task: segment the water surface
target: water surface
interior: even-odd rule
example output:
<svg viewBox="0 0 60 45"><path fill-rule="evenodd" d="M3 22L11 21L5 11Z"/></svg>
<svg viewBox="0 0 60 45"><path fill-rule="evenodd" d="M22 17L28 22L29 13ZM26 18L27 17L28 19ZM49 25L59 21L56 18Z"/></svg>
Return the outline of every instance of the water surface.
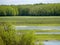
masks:
<svg viewBox="0 0 60 45"><path fill-rule="evenodd" d="M60 45L60 41L44 41L44 43L43 41L44 45Z"/></svg>
<svg viewBox="0 0 60 45"><path fill-rule="evenodd" d="M37 32L34 34L60 34L60 32Z"/></svg>
<svg viewBox="0 0 60 45"><path fill-rule="evenodd" d="M16 30L60 30L60 26L15 26Z"/></svg>

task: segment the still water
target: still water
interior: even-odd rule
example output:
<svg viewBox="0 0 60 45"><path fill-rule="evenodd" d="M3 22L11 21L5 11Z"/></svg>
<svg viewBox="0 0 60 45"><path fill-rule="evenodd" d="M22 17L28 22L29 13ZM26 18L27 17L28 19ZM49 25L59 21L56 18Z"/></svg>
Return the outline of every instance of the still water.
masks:
<svg viewBox="0 0 60 45"><path fill-rule="evenodd" d="M37 32L34 34L60 34L60 32Z"/></svg>
<svg viewBox="0 0 60 45"><path fill-rule="evenodd" d="M44 41L44 43L43 41L44 45L60 45L60 41Z"/></svg>
<svg viewBox="0 0 60 45"><path fill-rule="evenodd" d="M60 26L15 26L16 30L38 30L36 29L41 30L60 30Z"/></svg>

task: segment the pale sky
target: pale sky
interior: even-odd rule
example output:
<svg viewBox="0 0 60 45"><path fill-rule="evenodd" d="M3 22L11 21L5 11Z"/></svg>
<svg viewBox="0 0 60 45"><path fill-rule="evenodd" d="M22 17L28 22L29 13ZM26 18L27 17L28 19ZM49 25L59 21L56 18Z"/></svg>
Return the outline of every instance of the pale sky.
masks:
<svg viewBox="0 0 60 45"><path fill-rule="evenodd" d="M0 0L0 5L3 4L8 4L6 5L12 4L16 4L14 5L21 4L29 4L40 3L60 3L60 0Z"/></svg>

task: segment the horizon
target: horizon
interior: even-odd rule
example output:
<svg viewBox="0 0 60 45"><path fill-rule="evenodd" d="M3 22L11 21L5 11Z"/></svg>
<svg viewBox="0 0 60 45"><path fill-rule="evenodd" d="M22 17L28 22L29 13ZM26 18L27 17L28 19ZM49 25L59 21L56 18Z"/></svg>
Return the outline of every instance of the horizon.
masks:
<svg viewBox="0 0 60 45"><path fill-rule="evenodd" d="M33 4L37 4L41 3L45 4L52 3L60 3L60 0L1 0L0 3L0 5L22 5Z"/></svg>

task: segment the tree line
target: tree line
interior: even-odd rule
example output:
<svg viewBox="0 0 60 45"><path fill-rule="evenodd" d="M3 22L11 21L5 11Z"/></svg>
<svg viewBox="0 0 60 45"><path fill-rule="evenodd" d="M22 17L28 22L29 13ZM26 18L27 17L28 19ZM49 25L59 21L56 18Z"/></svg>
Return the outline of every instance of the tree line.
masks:
<svg viewBox="0 0 60 45"><path fill-rule="evenodd" d="M58 4L39 4L27 5L0 5L0 16L60 16L60 3Z"/></svg>

